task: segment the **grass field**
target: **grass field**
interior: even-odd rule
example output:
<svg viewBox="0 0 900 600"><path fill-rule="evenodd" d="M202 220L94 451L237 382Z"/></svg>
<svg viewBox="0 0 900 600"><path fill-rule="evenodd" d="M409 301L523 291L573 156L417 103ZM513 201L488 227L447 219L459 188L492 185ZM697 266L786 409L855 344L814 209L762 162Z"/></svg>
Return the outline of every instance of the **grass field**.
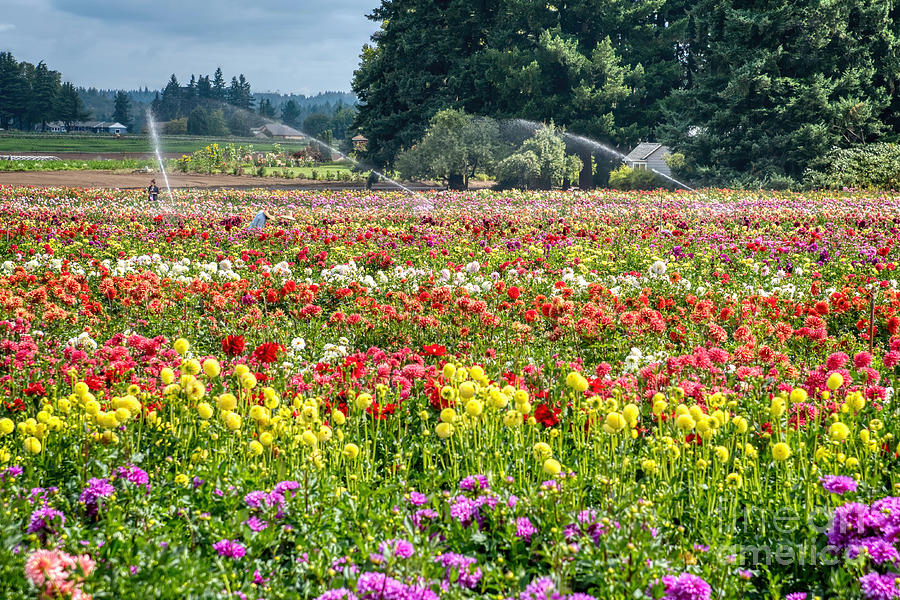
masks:
<svg viewBox="0 0 900 600"><path fill-rule="evenodd" d="M98 170L111 171L132 170L144 167L157 168L156 161L149 159L125 159L121 160L62 160L40 161L16 161L0 160L0 172L9 171L63 171L86 170Z"/></svg>
<svg viewBox="0 0 900 600"><path fill-rule="evenodd" d="M139 135L130 135L120 138L105 135L49 134L10 132L0 132L0 153L29 152L62 153L66 152L133 153L152 152L152 144L147 136ZM255 150L266 151L271 150L277 142L284 148L305 148L306 143L292 140L279 142L249 138L221 138L190 136L161 136L161 150L165 152L179 152L188 154L215 142L221 144L232 143L246 146L252 144Z"/></svg>

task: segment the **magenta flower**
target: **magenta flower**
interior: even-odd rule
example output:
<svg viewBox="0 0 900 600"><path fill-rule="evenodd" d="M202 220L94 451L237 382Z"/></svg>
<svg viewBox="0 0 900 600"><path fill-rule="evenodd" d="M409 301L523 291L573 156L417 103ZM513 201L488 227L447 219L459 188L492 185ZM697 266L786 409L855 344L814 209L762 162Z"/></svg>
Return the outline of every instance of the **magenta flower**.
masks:
<svg viewBox="0 0 900 600"><path fill-rule="evenodd" d="M246 555L246 549L236 540L231 540L223 539L213 545L213 549L221 556L229 558L238 559Z"/></svg>
<svg viewBox="0 0 900 600"><path fill-rule="evenodd" d="M840 495L849 492L857 491L858 484L852 477L846 476L828 475L820 478L823 488L828 492Z"/></svg>

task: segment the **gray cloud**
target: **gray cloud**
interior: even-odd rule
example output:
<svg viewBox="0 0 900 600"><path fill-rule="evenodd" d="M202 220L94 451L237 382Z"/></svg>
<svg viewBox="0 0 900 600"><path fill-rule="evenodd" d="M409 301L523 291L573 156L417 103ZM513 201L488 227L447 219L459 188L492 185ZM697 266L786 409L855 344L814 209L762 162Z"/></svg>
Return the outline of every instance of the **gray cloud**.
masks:
<svg viewBox="0 0 900 600"><path fill-rule="evenodd" d="M161 87L172 73L185 80L192 74L211 73L219 65L228 76L244 72L256 91L276 90L309 93L324 90L347 90L362 46L378 25L364 18L380 0L219 0L213 3L190 0L121 1L105 0L3 0L5 21L30 24L27 28L11 26L0 39L0 49L12 51L19 60L44 61L76 84L100 87Z"/></svg>

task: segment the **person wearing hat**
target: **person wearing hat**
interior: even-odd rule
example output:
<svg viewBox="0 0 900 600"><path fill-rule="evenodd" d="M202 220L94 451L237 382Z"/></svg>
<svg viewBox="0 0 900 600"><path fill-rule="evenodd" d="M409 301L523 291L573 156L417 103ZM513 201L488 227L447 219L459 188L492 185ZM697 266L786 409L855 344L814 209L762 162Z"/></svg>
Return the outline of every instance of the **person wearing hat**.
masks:
<svg viewBox="0 0 900 600"><path fill-rule="evenodd" d="M268 221L295 221L294 217L288 214L281 215L266 210L262 210L257 213L249 225L247 229L263 229Z"/></svg>
<svg viewBox="0 0 900 600"><path fill-rule="evenodd" d="M158 197L159 190L156 184L155 179L151 179L150 184L148 188L148 198L150 202L156 202Z"/></svg>

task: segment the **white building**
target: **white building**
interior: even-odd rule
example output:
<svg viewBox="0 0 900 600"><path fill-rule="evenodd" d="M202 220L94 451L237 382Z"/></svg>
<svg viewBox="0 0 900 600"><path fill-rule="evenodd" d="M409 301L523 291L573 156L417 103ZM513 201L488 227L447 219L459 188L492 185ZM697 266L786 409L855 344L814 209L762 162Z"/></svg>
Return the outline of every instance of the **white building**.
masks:
<svg viewBox="0 0 900 600"><path fill-rule="evenodd" d="M44 131L55 133L77 132L104 133L120 135L127 133L128 127L118 122L94 121L78 121L74 122L67 128L65 124L61 121L55 121L46 124Z"/></svg>

